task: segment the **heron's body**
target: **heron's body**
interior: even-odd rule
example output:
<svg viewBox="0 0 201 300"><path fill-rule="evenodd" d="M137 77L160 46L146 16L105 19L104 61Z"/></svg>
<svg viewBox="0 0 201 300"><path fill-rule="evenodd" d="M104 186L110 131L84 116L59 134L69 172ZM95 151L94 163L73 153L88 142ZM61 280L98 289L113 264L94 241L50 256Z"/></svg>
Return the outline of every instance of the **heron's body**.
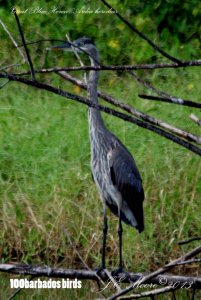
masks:
<svg viewBox="0 0 201 300"><path fill-rule="evenodd" d="M121 221L136 228L139 232L143 231L144 227L143 206L144 194L141 177L134 160L130 153L117 137L110 132L105 126L99 110L91 107L90 106L88 115L90 139L91 151L91 166L93 177L99 192L103 204L104 216L103 237L102 260L101 268L105 268L105 251L107 231L107 224L106 205L119 219L119 227L118 231L119 237L119 248L120 262L119 266L122 270L122 228ZM56 46L52 48L63 49L69 51L75 51L88 54L91 62L91 66L99 66L99 54L97 49L89 38L84 37L77 40L71 44L67 43L61 46ZM98 104L97 88L99 75L99 71L91 70L89 76L87 85L88 91L88 98L93 102Z"/></svg>
<svg viewBox="0 0 201 300"><path fill-rule="evenodd" d="M106 202L106 204L114 214L118 216L118 207L121 212L121 219L126 223L137 228L141 232L144 228L144 223L142 202L144 198L144 194L141 182L141 178L139 172L131 155L123 145L112 133L108 131L100 120L101 124L98 124L95 115L100 112L93 108L89 108L89 126L91 145L91 166L94 180L96 184L102 200ZM104 160L100 159L105 156Z"/></svg>
<svg viewBox="0 0 201 300"><path fill-rule="evenodd" d="M91 166L94 180L96 184L103 202L105 201L106 204L114 214L118 216L118 210L121 210L121 218L125 223L137 228L140 233L144 229L143 204L144 194L141 177L134 160L130 153L117 137L107 130L105 126L99 110L90 107L88 115L90 138L91 152ZM90 73L88 83L88 95L90 100L98 105L97 88L99 72L91 70ZM92 67L93 66L98 66L99 56L94 49L95 61L90 57Z"/></svg>

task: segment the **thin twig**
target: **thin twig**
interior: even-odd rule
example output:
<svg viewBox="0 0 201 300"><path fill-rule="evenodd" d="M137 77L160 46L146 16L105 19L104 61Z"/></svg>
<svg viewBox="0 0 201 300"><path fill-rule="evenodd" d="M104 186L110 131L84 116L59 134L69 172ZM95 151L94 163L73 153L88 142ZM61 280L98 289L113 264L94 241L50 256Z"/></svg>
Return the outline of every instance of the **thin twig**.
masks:
<svg viewBox="0 0 201 300"><path fill-rule="evenodd" d="M14 299L15 296L20 293L21 290L22 292L23 288L18 288L15 292L10 295L12 296L8 296L10 297L6 300L10 300ZM33 275L27 280L30 281L38 276L35 275Z"/></svg>
<svg viewBox="0 0 201 300"><path fill-rule="evenodd" d="M151 90L157 94L161 96L168 97L169 95L155 88L155 87L145 80L137 76L136 73L132 72L134 71L129 71L129 75L130 73L132 77L138 82L147 88Z"/></svg>
<svg viewBox="0 0 201 300"><path fill-rule="evenodd" d="M98 96L110 103L120 108L141 119L149 122L152 124L156 125L169 131L172 132L177 135L190 141L196 142L197 144L201 144L201 137L197 136L193 134L180 129L172 126L167 123L164 122L144 113L134 108L115 99L111 96L106 94L106 93L99 91L98 92ZM86 90L87 89L87 85L85 84L80 80L63 71L57 72L60 76L78 86Z"/></svg>
<svg viewBox="0 0 201 300"><path fill-rule="evenodd" d="M91 270L80 254L78 250L76 248L66 228L65 229L63 225L62 228L63 233L67 238L69 242L69 243L75 252L76 254L79 258L83 265L87 270Z"/></svg>
<svg viewBox="0 0 201 300"><path fill-rule="evenodd" d="M178 245L182 245L187 244L193 241L201 240L201 237L192 237L192 238L178 242Z"/></svg>
<svg viewBox="0 0 201 300"><path fill-rule="evenodd" d="M30 45L37 44L43 42L61 42L65 43L66 41L67 40L55 39L41 39L39 40L38 40L30 42L26 42L26 45ZM19 44L18 47L24 47L24 45L23 44Z"/></svg>
<svg viewBox="0 0 201 300"><path fill-rule="evenodd" d="M66 228L62 227L62 230L68 239L69 242L71 246L75 252L76 254L79 258L82 263L86 269L92 271L82 257L79 252L76 248ZM97 275L97 282L98 286L100 286L99 283L100 281L103 285L104 283L98 274Z"/></svg>
<svg viewBox="0 0 201 300"><path fill-rule="evenodd" d="M11 81L15 81L41 89L46 90L53 93L72 100L79 102L88 106L93 107L106 113L115 116L128 122L134 123L135 124L143 128L145 128L171 140L180 145L201 156L201 149L191 143L188 142L164 130L153 125L140 120L133 117L117 111L101 105L96 104L87 99L83 97L72 94L65 91L46 84L36 81L34 81L19 77L9 74L1 74L0 72L0 78L7 78Z"/></svg>
<svg viewBox="0 0 201 300"><path fill-rule="evenodd" d="M1 89L9 83L9 80L5 82L1 85L0 84L0 89Z"/></svg>
<svg viewBox="0 0 201 300"><path fill-rule="evenodd" d="M193 120L197 125L201 126L201 121L198 117L193 114L190 115L191 120Z"/></svg>
<svg viewBox="0 0 201 300"><path fill-rule="evenodd" d="M79 62L81 66L85 66L80 56L77 51L76 52L73 46L72 48L73 52ZM66 34L66 37L69 43L73 43L72 42L68 34ZM85 84L87 84L87 80L86 73L84 73L84 80Z"/></svg>
<svg viewBox="0 0 201 300"><path fill-rule="evenodd" d="M104 271L107 275L109 280L113 283L113 285L117 290L118 291L119 291L120 293L121 289L119 285L112 275L111 276L111 272L110 272L106 269L104 269Z"/></svg>
<svg viewBox="0 0 201 300"><path fill-rule="evenodd" d="M186 67L201 66L201 60L195 60L193 61L184 61L181 66L180 64L176 63L163 63L151 64L131 65L126 65L110 66L106 65L96 66L91 66L63 67L58 67L46 68L35 70L35 73L50 73L60 71L77 71L82 70L86 71L95 70L105 71L108 70L113 71L117 71L122 70L120 71L139 70L150 70L168 68L175 68ZM11 74L14 75L18 75L20 76L25 75L29 75L31 71L24 71L26 72L16 73Z"/></svg>
<svg viewBox="0 0 201 300"><path fill-rule="evenodd" d="M176 288L174 288L170 286L166 287L165 287L152 290L134 294L127 296L120 297L119 300L126 300L137 299L141 298L154 296L165 293L169 292L175 289Z"/></svg>
<svg viewBox="0 0 201 300"><path fill-rule="evenodd" d="M1 71L14 67L17 67L23 65L21 64L11 64L0 68L0 72Z"/></svg>
<svg viewBox="0 0 201 300"><path fill-rule="evenodd" d="M18 27L21 37L22 41L27 57L28 62L30 67L32 78L32 80L35 80L35 73L31 59L26 43L24 36L19 20L17 13L15 8L11 11L13 11Z"/></svg>
<svg viewBox="0 0 201 300"><path fill-rule="evenodd" d="M135 80L147 88L151 90L162 97L167 99L167 98L171 100L171 104L173 102L175 104L180 104L184 105L189 106L188 103L189 102L194 104L194 102L196 106L197 104L197 102L190 101L188 100L184 100L181 98L176 97L168 94L155 88L155 87L148 82L142 79L136 75L133 71L129 71L129 72Z"/></svg>
<svg viewBox="0 0 201 300"><path fill-rule="evenodd" d="M174 264L174 266L179 266L189 264L197 263L201 262L201 259L189 259L191 260L182 261Z"/></svg>
<svg viewBox="0 0 201 300"><path fill-rule="evenodd" d="M201 103L193 102L194 101L185 100L177 98L178 99L174 98L162 97L153 96L142 94L138 95L139 97L144 99L151 100L160 101L170 103L182 105L196 108L201 108Z"/></svg>
<svg viewBox="0 0 201 300"><path fill-rule="evenodd" d="M176 262L177 263L190 259L195 256L201 252L201 246L197 246L199 247L195 248L191 251L185 254L179 258L169 263L155 271L145 276L140 282L142 284L143 282L143 284L157 275L162 274L173 268ZM133 284L131 285L120 292L117 293L108 298L108 300L112 300L116 299L121 296L126 294L132 290L136 288L136 284Z"/></svg>
<svg viewBox="0 0 201 300"><path fill-rule="evenodd" d="M154 43L146 36L141 32L134 26L130 23L114 9L109 3L104 0L101 0L106 6L116 14L120 20L127 25L130 29L136 33L143 39L149 43L154 49L155 50L162 54L162 55L170 60L180 64L182 64L182 61L170 55L163 50Z"/></svg>
<svg viewBox="0 0 201 300"><path fill-rule="evenodd" d="M0 24L1 24L3 28L6 32L13 43L17 49L19 53L23 59L23 62L27 61L26 60L26 58L24 54L21 50L16 42L7 28L3 21L0 19Z"/></svg>

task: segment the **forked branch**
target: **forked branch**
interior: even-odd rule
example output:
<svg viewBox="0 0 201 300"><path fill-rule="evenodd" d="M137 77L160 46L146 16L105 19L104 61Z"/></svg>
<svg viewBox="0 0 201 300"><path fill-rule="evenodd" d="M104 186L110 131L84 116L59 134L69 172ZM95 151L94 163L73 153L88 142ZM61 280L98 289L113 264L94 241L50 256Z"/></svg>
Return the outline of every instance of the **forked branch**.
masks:
<svg viewBox="0 0 201 300"><path fill-rule="evenodd" d="M98 281L100 276L102 281L107 282L108 278L107 272L103 271L97 277L97 272L92 270L81 269L76 269L52 268L47 266L10 263L4 263L0 265L0 272L22 275L26 276L30 275L38 277L45 276L43 277L60 278L77 278L81 280L87 280ZM186 287L190 284L191 288L201 289L201 277L185 276L181 276L170 274L165 274L161 277L159 272L156 276L152 277L152 273L149 274L137 273L122 272L113 277L118 283L127 283L131 282L135 284L136 287L138 287L146 281L146 283L151 284L157 285L172 286L177 282L177 288Z"/></svg>
<svg viewBox="0 0 201 300"><path fill-rule="evenodd" d="M30 80L9 74L4 74L0 73L0 78L6 78L10 80L8 81L15 81L20 82L27 85L32 86L36 88L46 90L55 94L59 95L63 97L68 98L86 105L90 107L93 107L108 114L110 114L131 123L135 124L143 128L145 128L169 139L180 145L201 156L201 149L191 143L188 142L166 131L161 128L159 128L156 126L138 119L131 116L107 107L93 103L89 100L83 97L75 95L60 89L53 87L53 86L36 81Z"/></svg>
<svg viewBox="0 0 201 300"><path fill-rule="evenodd" d="M180 129L172 126L169 124L155 118L138 110L131 106L117 100L113 97L103 92L99 91L98 92L98 96L103 99L112 104L139 118L143 120L160 127L173 133L174 134L179 136L187 140L192 141L198 144L201 144L201 137L197 136L193 134ZM85 90L87 89L87 85L85 84L80 80L63 71L60 71L56 73L58 74L65 79L78 86Z"/></svg>
<svg viewBox="0 0 201 300"><path fill-rule="evenodd" d="M185 254L179 258L167 264L155 271L149 274L145 275L141 281L141 284L147 283L150 280L161 274L163 274L171 269L175 267L176 264L190 259L201 253L201 246L198 246L191 251ZM136 284L132 284L128 287L127 287L120 292L117 293L108 298L108 300L114 300L128 293L136 288Z"/></svg>

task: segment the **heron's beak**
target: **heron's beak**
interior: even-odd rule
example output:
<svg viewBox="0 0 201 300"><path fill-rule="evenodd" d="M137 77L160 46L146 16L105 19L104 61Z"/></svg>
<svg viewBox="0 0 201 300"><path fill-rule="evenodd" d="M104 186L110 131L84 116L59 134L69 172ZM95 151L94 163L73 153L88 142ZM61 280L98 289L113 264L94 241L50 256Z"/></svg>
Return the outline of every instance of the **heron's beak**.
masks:
<svg viewBox="0 0 201 300"><path fill-rule="evenodd" d="M56 50L71 51L72 51L72 44L68 43L68 42L65 43L60 45L52 46L45 49L49 51L50 50L54 50L52 51Z"/></svg>

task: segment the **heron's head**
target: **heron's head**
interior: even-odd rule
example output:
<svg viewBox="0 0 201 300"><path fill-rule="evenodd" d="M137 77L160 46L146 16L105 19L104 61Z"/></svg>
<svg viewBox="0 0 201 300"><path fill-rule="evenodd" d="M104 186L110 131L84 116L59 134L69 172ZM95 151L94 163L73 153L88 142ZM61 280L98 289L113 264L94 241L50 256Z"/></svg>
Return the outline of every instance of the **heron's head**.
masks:
<svg viewBox="0 0 201 300"><path fill-rule="evenodd" d="M71 52L83 53L88 54L90 58L95 58L93 59L98 60L98 53L97 49L95 45L91 39L87 37L82 37L72 42L71 43L67 42L66 43L48 48L48 50L61 50Z"/></svg>

